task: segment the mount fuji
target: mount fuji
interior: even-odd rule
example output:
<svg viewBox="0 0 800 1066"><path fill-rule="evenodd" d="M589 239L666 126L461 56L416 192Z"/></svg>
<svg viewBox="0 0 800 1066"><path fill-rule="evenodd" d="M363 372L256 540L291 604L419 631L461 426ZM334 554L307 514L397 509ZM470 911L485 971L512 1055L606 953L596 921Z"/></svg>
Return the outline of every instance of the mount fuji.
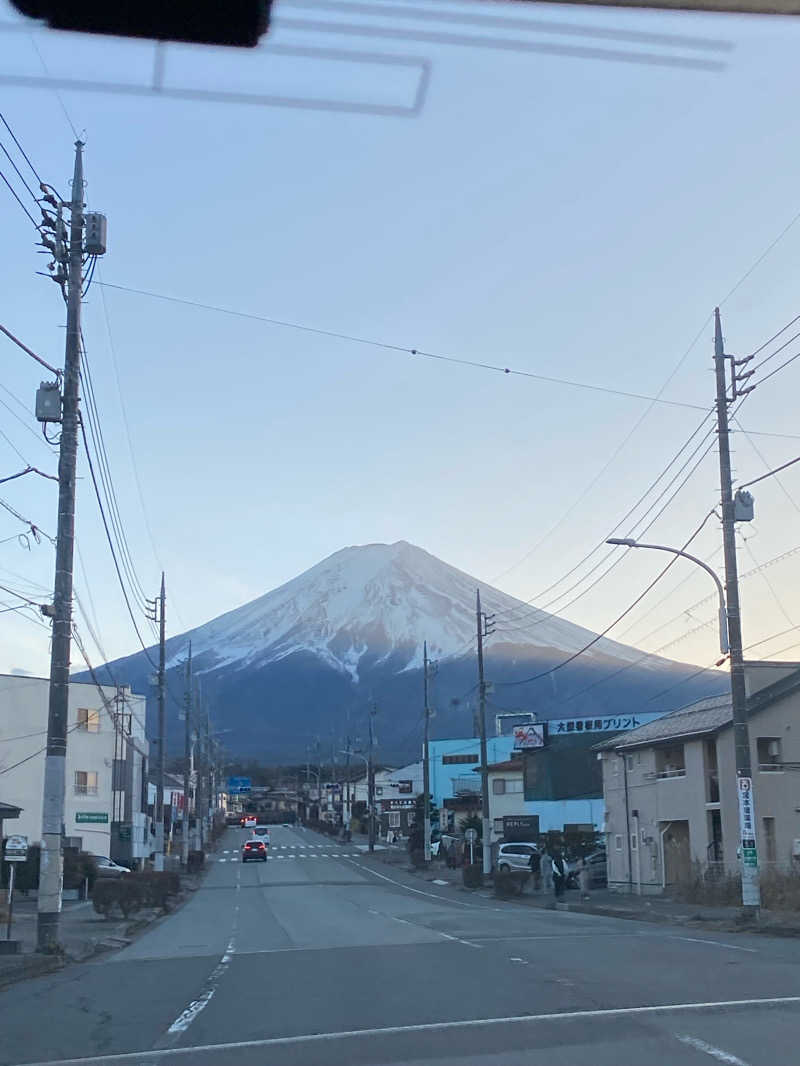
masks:
<svg viewBox="0 0 800 1066"><path fill-rule="evenodd" d="M167 678L172 698L167 703L169 747L180 749L182 732L175 703L182 699L185 660L191 640L194 675L228 750L268 762L304 761L307 746L317 737L329 748L332 735L343 737L348 714L351 734L361 728L367 705L374 699L379 706L379 757L390 762L419 756L424 639L437 666L432 696L435 712L431 736L472 736L476 680L475 591L480 586L483 611L493 615L494 631L485 646L486 677L493 682L490 710L533 710L540 719L638 711L668 711L714 689L714 682L693 677L696 669L602 638L561 670L545 673L594 640L597 634L498 591L403 540L393 544L371 544L342 549L280 587L193 630L167 640ZM145 693L153 669L143 652L108 664L96 672ZM540 680L506 689L503 684L542 673ZM156 700L148 692L148 717L152 725Z"/></svg>

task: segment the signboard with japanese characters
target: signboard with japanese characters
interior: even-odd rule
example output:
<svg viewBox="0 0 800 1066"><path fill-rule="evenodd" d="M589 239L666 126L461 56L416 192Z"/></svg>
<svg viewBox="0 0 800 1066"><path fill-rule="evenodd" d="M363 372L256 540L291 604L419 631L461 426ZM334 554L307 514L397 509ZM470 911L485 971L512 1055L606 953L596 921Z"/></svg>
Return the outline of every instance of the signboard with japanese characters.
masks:
<svg viewBox="0 0 800 1066"><path fill-rule="evenodd" d="M601 717L585 717L566 719L553 719L548 724L549 737L578 733L615 732L621 732L635 729L662 716L653 713L621 714L608 715Z"/></svg>
<svg viewBox="0 0 800 1066"><path fill-rule="evenodd" d="M741 776L737 778L740 830L740 841L742 868L742 902L744 906L758 906L760 901L757 870L758 864L756 840L755 817L752 786L752 778Z"/></svg>
<svg viewBox="0 0 800 1066"><path fill-rule="evenodd" d="M406 809L413 809L415 805L415 799L409 799L392 798L379 801L383 811L396 811Z"/></svg>
<svg viewBox="0 0 800 1066"><path fill-rule="evenodd" d="M21 835L12 835L7 838L4 851L4 857L6 862L21 862L27 860L28 848L28 840L27 836Z"/></svg>
<svg viewBox="0 0 800 1066"><path fill-rule="evenodd" d="M529 750L543 747L545 743L545 735L546 727L544 723L530 723L528 724L515 726L513 730L514 744L514 750Z"/></svg>

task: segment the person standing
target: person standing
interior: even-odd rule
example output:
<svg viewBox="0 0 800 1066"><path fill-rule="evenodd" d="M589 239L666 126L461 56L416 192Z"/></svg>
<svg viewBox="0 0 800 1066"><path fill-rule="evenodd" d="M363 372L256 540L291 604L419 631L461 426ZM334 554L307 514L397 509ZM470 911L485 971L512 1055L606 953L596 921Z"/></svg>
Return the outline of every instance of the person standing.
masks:
<svg viewBox="0 0 800 1066"><path fill-rule="evenodd" d="M585 855L580 862L578 877L580 891L582 900L587 902L590 898L591 874L590 865Z"/></svg>
<svg viewBox="0 0 800 1066"><path fill-rule="evenodd" d="M553 868L552 864L553 858L546 849L541 853L540 864L540 889L543 894L548 895L553 891Z"/></svg>
<svg viewBox="0 0 800 1066"><path fill-rule="evenodd" d="M554 889L555 898L558 900L563 896L565 890L568 873L566 864L563 855L560 851L555 851L552 860L552 865Z"/></svg>

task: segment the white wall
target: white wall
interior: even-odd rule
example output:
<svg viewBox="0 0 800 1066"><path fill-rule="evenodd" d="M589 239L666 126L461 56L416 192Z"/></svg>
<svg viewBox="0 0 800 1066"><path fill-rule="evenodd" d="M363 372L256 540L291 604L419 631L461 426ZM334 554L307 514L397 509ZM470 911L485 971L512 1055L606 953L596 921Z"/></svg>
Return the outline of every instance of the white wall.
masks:
<svg viewBox="0 0 800 1066"><path fill-rule="evenodd" d="M111 716L94 684L71 682L69 689L64 829L67 837L81 837L83 849L98 855L109 855L112 816L112 773L115 750L115 731ZM20 818L6 826L7 831L27 835L31 842L39 842L41 835L42 798L48 711L49 679L0 675L0 800L22 807ZM146 752L144 733L145 698L127 693L126 710L131 712L132 739ZM76 770L97 773L97 793L88 795L76 793L75 781ZM77 727L81 707L99 713L99 729L94 733ZM77 814L107 815L107 822L78 823ZM103 690L110 709L114 707L116 689L104 685ZM138 796L133 796L134 805L138 807Z"/></svg>

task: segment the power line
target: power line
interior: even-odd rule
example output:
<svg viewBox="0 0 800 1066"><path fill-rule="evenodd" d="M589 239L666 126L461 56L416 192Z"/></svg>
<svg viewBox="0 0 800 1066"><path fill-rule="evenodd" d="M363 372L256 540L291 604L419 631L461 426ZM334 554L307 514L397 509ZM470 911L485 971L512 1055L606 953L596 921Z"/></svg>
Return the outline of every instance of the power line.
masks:
<svg viewBox="0 0 800 1066"><path fill-rule="evenodd" d="M2 112L0 112L0 119L8 131L18 149L33 173L40 186L44 184L38 172L31 161Z"/></svg>
<svg viewBox="0 0 800 1066"><path fill-rule="evenodd" d="M758 483L777 474L799 462L800 462L800 456L799 456L763 474L756 478L744 483L738 487L743 489Z"/></svg>
<svg viewBox="0 0 800 1066"><path fill-rule="evenodd" d="M583 654L596 644L628 614L648 594L675 563L679 556L674 555L656 576L628 607L623 610L613 621L581 648L553 667L527 678L512 682L496 682L495 684L504 687L513 687L534 682L563 668ZM709 512L697 528L684 544L681 550L685 550L700 532L713 512Z"/></svg>
<svg viewBox="0 0 800 1066"><path fill-rule="evenodd" d="M11 165L21 181L33 200L38 205L38 201L35 194L28 184L25 178L5 146L0 141L0 147L6 156Z"/></svg>
<svg viewBox="0 0 800 1066"><path fill-rule="evenodd" d="M113 289L194 308L206 310L272 325L377 348L439 361L576 388L629 398L656 402L667 406L706 411L701 405L661 398L600 385L549 376L489 363L436 353L421 349L376 340L237 310L220 306L111 283L98 281L96 284Z"/></svg>
<svg viewBox="0 0 800 1066"><path fill-rule="evenodd" d="M52 366L34 352L21 341L4 326L0 323L0 331L27 354L37 362L43 366L60 379L62 375L62 371Z"/></svg>
<svg viewBox="0 0 800 1066"><path fill-rule="evenodd" d="M23 202L1 169L0 172L0 177L6 185L16 201L33 225L36 230L39 231L40 227Z"/></svg>

